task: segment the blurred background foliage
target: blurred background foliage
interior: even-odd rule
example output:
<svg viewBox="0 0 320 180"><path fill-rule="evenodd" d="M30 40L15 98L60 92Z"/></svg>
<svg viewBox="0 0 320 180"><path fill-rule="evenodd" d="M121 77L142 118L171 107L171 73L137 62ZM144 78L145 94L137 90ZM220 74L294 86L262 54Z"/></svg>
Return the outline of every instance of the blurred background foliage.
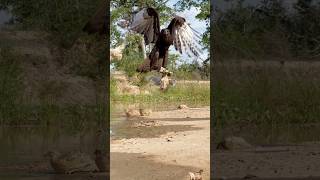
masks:
<svg viewBox="0 0 320 180"><path fill-rule="evenodd" d="M213 17L214 17L213 32L215 41L214 45L214 49L216 60L233 59L266 59L270 58L285 59L291 58L292 59L318 60L320 56L320 18L316 18L320 16L320 4L313 0L298 0L293 6L293 8L287 8L281 0L263 0L256 6L245 5L243 0L230 0L234 3L231 8L224 10L219 9L215 7Z"/></svg>
<svg viewBox="0 0 320 180"><path fill-rule="evenodd" d="M53 40L55 40L61 45L67 47L71 46L72 44L79 35L79 34L86 23L93 15L97 9L104 2L101 0L0 0L0 8L9 10L13 16L12 22L17 25L26 30L30 29L34 30L36 29L52 33Z"/></svg>
<svg viewBox="0 0 320 180"><path fill-rule="evenodd" d="M0 0L0 9L8 11L12 17L10 21L0 30L0 83L2 84L0 94L0 124L13 125L31 124L34 125L58 125L57 121L65 123L73 121L78 125L85 126L83 122L90 124L100 124L105 121L105 105L104 99L100 98L91 101L87 104L80 104L73 101L63 105L56 103L61 95L65 93L63 86L58 86L61 84L70 85L69 79L87 80L88 82L92 82L96 86L84 85L84 87L91 90L99 95L105 93L106 84L104 84L106 67L103 62L106 60L105 53L105 39L94 35L89 35L82 31L83 27L94 14L104 1L98 0ZM33 102L29 101L28 97L24 97L27 88L32 88L32 92L34 96L39 96L39 101ZM43 62L57 68L50 72L41 66L37 66ZM38 80L37 77L28 76L25 74L32 74L40 71L42 72L43 80ZM64 77L55 82L44 79L49 76L55 78L62 76ZM75 93L80 97L87 96L81 89ZM76 128L75 124L71 124L71 128ZM46 54L40 56L36 54Z"/></svg>

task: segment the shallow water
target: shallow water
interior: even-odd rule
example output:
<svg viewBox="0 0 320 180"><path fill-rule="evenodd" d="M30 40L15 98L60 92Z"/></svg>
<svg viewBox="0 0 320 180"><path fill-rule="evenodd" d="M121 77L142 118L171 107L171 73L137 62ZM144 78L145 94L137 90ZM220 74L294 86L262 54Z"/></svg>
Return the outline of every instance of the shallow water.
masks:
<svg viewBox="0 0 320 180"><path fill-rule="evenodd" d="M157 119L146 119L142 117L126 118L124 111L125 109L130 108L138 109L141 107L145 108L146 107L154 111L165 111L178 109L177 108L178 105L152 105L148 106L146 105L142 106L141 104L127 105L116 105L111 114L111 118L110 127L112 132L111 137L112 139L133 138L154 138L170 132L188 131L201 129L188 125L167 125L163 126L161 125L157 125L145 126L137 127L136 124L141 123L152 123L161 124L161 121L180 121L207 120L207 118L167 118L165 119L161 118L161 120Z"/></svg>
<svg viewBox="0 0 320 180"><path fill-rule="evenodd" d="M155 122L157 120L148 120L142 119L128 120L124 119L122 120L112 124L111 126L112 132L112 136L111 134L112 139L133 138L153 138L158 137L164 134L171 132L188 131L202 129L200 128L194 127L190 125L170 125L160 126L162 125L156 126L148 126L136 127L135 125L136 123L145 122L147 123L151 121L151 122ZM178 120L182 120L184 119L180 119ZM163 121L163 119L160 120ZM190 119L189 117L188 120Z"/></svg>

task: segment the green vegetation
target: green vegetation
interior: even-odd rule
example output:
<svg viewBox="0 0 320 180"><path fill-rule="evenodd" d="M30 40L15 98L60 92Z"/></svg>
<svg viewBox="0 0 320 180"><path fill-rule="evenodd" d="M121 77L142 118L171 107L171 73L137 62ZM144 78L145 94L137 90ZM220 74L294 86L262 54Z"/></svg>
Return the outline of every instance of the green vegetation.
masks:
<svg viewBox="0 0 320 180"><path fill-rule="evenodd" d="M174 4L174 8L168 7L168 0L137 0L139 1L133 0L125 1L115 0L111 0L111 39L115 41L112 45L118 44L121 40L119 30L117 29L116 22L120 19L130 19L130 15L132 12L131 8L134 6L143 7L150 6L156 8L160 14L160 24L162 25L166 22L168 22L176 11L184 11L185 9L189 9L193 7L199 8L200 10L199 14L196 14L196 18L200 20L205 20L207 23L207 30L203 35L202 44L208 49L210 46L210 38L209 34L210 30L209 24L210 16L210 8L208 0L189 0L185 1L179 0Z"/></svg>
<svg viewBox="0 0 320 180"><path fill-rule="evenodd" d="M123 19L127 20L131 18L132 10L133 5L139 7L151 6L157 9L160 14L160 23L162 26L166 22L170 21L175 12L196 7L201 9L200 13L195 16L200 20L205 20L209 23L209 1L178 1L173 7L169 7L167 1L160 0L158 1L151 0L145 1L123 1L113 0L111 3L111 46L115 47L124 42L125 42L126 46L124 50L122 60L114 62L114 67L118 70L124 71L130 78L138 77L131 83L140 87L140 89L149 91L152 94L128 95L117 94L116 80L111 79L111 98L112 102L124 104L134 104L138 103L152 107L158 105L163 107L172 105L173 107L183 103L192 106L208 106L210 103L210 89L209 84L185 83L178 84L164 92L160 91L159 87L156 89L152 89L148 88L148 83L145 78L148 76L159 76L161 75L152 73L138 74L136 72L137 67L143 62L143 56L141 50L141 36L133 34L128 34L122 38L116 25L118 20ZM175 54L169 53L168 69L174 73L174 79L179 80L208 80L210 76L209 67L209 61L204 62L204 64L200 64L195 61L190 63L180 62L179 55ZM209 25L207 31L203 34L202 43L205 48L209 48Z"/></svg>
<svg viewBox="0 0 320 180"><path fill-rule="evenodd" d="M264 64L256 64L253 62L249 65L241 65L241 63L233 63L219 64L214 73L216 78L215 83L214 96L216 96L216 100L215 104L217 113L217 119L223 123L245 121L249 123L261 123L274 121L278 123L284 122L297 123L309 123L318 122L318 117L320 114L320 101L319 103L320 88L319 81L320 83L319 69L312 64L302 63L292 64L282 67L280 63L276 62L271 62Z"/></svg>
<svg viewBox="0 0 320 180"><path fill-rule="evenodd" d="M201 9L199 13L195 15L197 19L206 21L207 25L207 30L203 33L201 43L205 49L209 49L209 38L210 40L209 31L209 20L210 10L209 1L206 0L202 1L195 1L191 0L185 1L177 1L173 8L168 6L167 0L130 1L126 1L112 0L111 3L111 47L115 47L124 42L126 43L126 47L123 53L123 57L121 61L115 62L116 69L125 71L129 76L134 75L137 67L143 62L143 56L141 52L140 42L142 37L138 35L128 34L123 38L120 36L120 32L116 25L118 21L122 19L127 20L131 18L133 6L142 7L150 6L156 8L160 14L160 24L163 25L167 22L171 20L175 12L183 11L183 10L192 8L193 7ZM210 74L209 67L210 66L209 59L202 64L196 62L186 63L184 59L184 61L181 68L176 65L179 58L179 55L169 54L169 59L168 66L169 70L174 71L178 78L187 79L209 79ZM192 74L189 72L195 72Z"/></svg>
<svg viewBox="0 0 320 180"><path fill-rule="evenodd" d="M177 60L178 62L179 55L174 54L170 54L169 57L168 70L174 72L174 77L175 79L184 80L209 80L210 78L210 69L209 63L205 62L202 65L195 61L191 63L181 62L179 66L176 65ZM137 75L136 68L143 62L142 59L143 59L142 54L136 51L132 51L130 47L128 47L128 48L124 50L123 57L120 61L116 61L115 60L114 65L118 71L119 70L126 72L126 74L130 77ZM148 75L147 73L145 76Z"/></svg>
<svg viewBox="0 0 320 180"><path fill-rule="evenodd" d="M234 0L232 8L224 10L215 9L213 32L215 41L214 46L215 63L213 72L214 120L215 125L214 130L216 139L229 135L242 136L253 142L262 143L284 143L319 140L318 130L319 126L320 104L319 98L320 90L319 62L319 44L320 40L319 27L319 18L320 5L312 0L298 0L290 10L286 9L280 0L261 0L259 5L255 7L246 4L241 0Z"/></svg>
<svg viewBox="0 0 320 180"><path fill-rule="evenodd" d="M105 53L104 39L100 37L90 36L82 33L82 29L85 24L92 16L99 6L103 2L99 0L93 1L49 1L45 0L39 1L22 1L0 0L0 9L9 9L15 18L9 28L1 31L0 44L10 46L10 49L3 45L0 50L0 82L1 86L0 97L0 126L35 126L51 128L56 127L63 127L71 133L83 132L93 127L98 127L106 122L106 103L102 97L105 92L105 66L103 66L106 58ZM89 99L90 103L76 103L66 95L71 102L61 103L61 97L67 92L69 85L75 84L82 81L82 86L84 90L80 90L74 93L74 99L78 98L82 99L90 93L97 93L96 99ZM28 89L32 89L31 95L27 94ZM92 86L86 84L83 82L91 82ZM7 33L10 34L10 37L3 36ZM31 100L31 96L36 98ZM40 75L44 77L35 77ZM33 51L37 48L37 52ZM23 52L27 49L27 53ZM84 91L88 91L87 95Z"/></svg>
<svg viewBox="0 0 320 180"><path fill-rule="evenodd" d="M126 40L127 42L126 47L123 51L123 57L122 59L115 62L114 63L115 67L119 70L125 71L126 72L128 76L133 76L136 72L137 67L143 62L143 55L140 49L141 49L139 46L141 38L141 36L135 34L131 34L126 36Z"/></svg>
<svg viewBox="0 0 320 180"><path fill-rule="evenodd" d="M116 94L111 97L114 102L119 102L125 104L130 104L141 103L146 105L149 104L161 104L162 106L169 105L175 105L186 104L196 106L210 106L210 89L209 84L186 83L180 83L174 87L167 90L167 91L163 92L157 89L159 91L155 91L149 95L118 95Z"/></svg>
<svg viewBox="0 0 320 180"><path fill-rule="evenodd" d="M294 62L283 65L278 61L261 63L255 62L246 62L233 62L219 63L215 64L214 75L214 88L212 92L215 100L213 103L215 117L214 119L216 136L219 137L226 133L246 134L251 140L253 136L241 129L237 126L244 126L250 132L256 131L258 137L259 135L261 141L268 143L278 142L281 135L294 136L290 141L297 141L297 130L300 133L302 126L319 122L320 108L320 88L319 63L315 62L310 64L301 62ZM299 137L301 140L316 140L318 136L311 136ZM239 129L228 132L234 126ZM296 126L301 128L294 131L291 129ZM274 137L270 137L273 133ZM280 135L277 138L276 134ZM290 140L290 137L285 138Z"/></svg>
<svg viewBox="0 0 320 180"><path fill-rule="evenodd" d="M49 0L39 0L41 1L33 0L29 1L23 0L0 0L0 9L10 9L12 14L14 15L14 20L15 24L24 30L39 30L49 32L53 41L58 43L64 47L70 47L81 32L81 31L85 24L101 4L104 1L98 0L84 0L80 1L76 0L57 0L53 1Z"/></svg>
<svg viewBox="0 0 320 180"><path fill-rule="evenodd" d="M2 48L0 54L0 82L1 86L0 97L0 125L11 125L15 126L24 125L57 126L57 127L62 125L70 130L70 132L76 132L86 130L88 125L99 125L103 119L102 108L97 101L97 105L76 105L76 104L64 106L53 103L54 101L51 96L50 88L46 87L42 87L46 90L41 97L41 102L35 104L29 103L26 97L24 97L24 90L25 88L23 80L22 55L14 55L11 49ZM57 89L52 89L53 93L55 93L62 88ZM51 82L48 86L54 86Z"/></svg>
<svg viewBox="0 0 320 180"><path fill-rule="evenodd" d="M319 35L320 22L319 18L314 18L320 16L320 4L312 0L299 0L294 4L294 8L289 10L284 7L283 1L279 0L261 0L257 7L245 5L243 0L234 0L232 8L224 11L215 8L214 15L213 32L215 41L214 46L215 59L218 61L229 59L252 59L257 60L274 58L281 59L291 59L318 60L320 56L320 33Z"/></svg>
<svg viewBox="0 0 320 180"><path fill-rule="evenodd" d="M16 97L21 96L21 86L22 82L21 77L21 68L19 67L19 63L17 58L12 56L9 49L1 49L0 54L0 85L1 83L0 89L1 87L0 96L0 117L1 117L0 121L2 124L5 120L6 119L13 118L18 115L15 113L17 109L16 104L17 104L19 99Z"/></svg>

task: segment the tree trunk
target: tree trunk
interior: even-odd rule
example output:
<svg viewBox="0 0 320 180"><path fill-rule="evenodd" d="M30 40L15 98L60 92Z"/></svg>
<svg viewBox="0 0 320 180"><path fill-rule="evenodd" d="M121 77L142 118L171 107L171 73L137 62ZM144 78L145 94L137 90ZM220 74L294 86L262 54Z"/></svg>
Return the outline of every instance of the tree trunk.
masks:
<svg viewBox="0 0 320 180"><path fill-rule="evenodd" d="M144 60L145 58L146 60L147 55L146 57L146 51L144 38L142 36L140 43L140 44L142 51Z"/></svg>

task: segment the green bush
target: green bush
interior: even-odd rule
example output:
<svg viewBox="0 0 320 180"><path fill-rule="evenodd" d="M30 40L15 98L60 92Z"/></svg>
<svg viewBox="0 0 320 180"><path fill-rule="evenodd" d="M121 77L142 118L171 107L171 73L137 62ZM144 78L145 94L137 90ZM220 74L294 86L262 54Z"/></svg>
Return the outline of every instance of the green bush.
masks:
<svg viewBox="0 0 320 180"><path fill-rule="evenodd" d="M32 0L28 1L24 0L0 0L0 7L10 9L14 17L18 23L17 25L21 25L23 29L36 29L52 33L53 40L66 47L70 47L70 46L79 35L79 34L86 23L93 15L101 4L103 2L100 0L84 0L80 1L76 0L57 0L53 1L49 0Z"/></svg>
<svg viewBox="0 0 320 180"><path fill-rule="evenodd" d="M283 2L278 0L270 0L260 1L259 5L255 6L245 5L243 0L238 0L236 5L231 8L224 11L217 9L214 13L214 24L212 28L215 41L214 46L214 51L216 60L233 59L268 59L272 58L283 59L291 58L300 59L319 59L320 50L319 45L320 37L319 30L319 18L312 18L319 16L320 5L308 0L299 0L294 5L294 10L290 12L285 8Z"/></svg>
<svg viewBox="0 0 320 180"><path fill-rule="evenodd" d="M13 53L10 49L6 48L1 48L0 51L0 103L0 121L3 122L11 118L14 119L19 115L15 113L17 110L17 106L20 102L22 93L22 87L23 89L22 82L22 70L20 66L19 59L13 55Z"/></svg>

